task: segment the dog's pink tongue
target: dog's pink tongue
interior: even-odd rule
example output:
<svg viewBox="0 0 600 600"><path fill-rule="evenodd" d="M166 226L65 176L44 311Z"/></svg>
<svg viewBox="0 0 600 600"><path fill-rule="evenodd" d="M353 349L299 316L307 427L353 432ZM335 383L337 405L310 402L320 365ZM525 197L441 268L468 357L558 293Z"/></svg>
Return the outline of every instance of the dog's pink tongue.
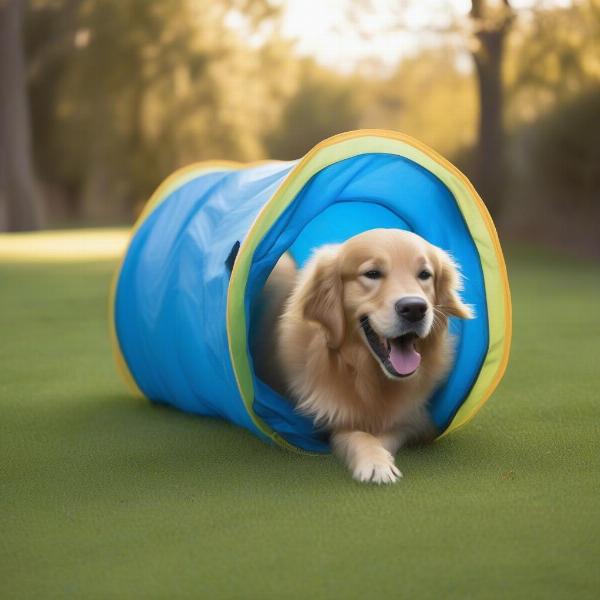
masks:
<svg viewBox="0 0 600 600"><path fill-rule="evenodd" d="M392 343L389 358L392 365L399 375L407 375L412 373L419 367L421 360L421 356L416 350L412 343L402 344Z"/></svg>

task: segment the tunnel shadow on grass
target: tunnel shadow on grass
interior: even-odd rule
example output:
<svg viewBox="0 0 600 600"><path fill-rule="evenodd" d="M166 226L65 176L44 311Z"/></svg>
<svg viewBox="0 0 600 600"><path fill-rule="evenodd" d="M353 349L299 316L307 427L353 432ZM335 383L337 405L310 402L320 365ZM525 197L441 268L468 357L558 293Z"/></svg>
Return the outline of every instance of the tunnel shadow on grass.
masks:
<svg viewBox="0 0 600 600"><path fill-rule="evenodd" d="M8 472L9 480L22 480L24 473L31 480L48 478L69 480L83 490L85 486L127 489L130 483L151 489L164 485L183 486L190 489L211 487L215 490L236 489L246 486L295 487L300 478L310 481L309 473L322 468L335 473L336 465L330 456L303 456L266 444L245 430L218 419L189 415L170 408L120 394L109 395L95 394L75 403L46 403L42 406L22 408L5 423L6 429L19 432L6 442L13 457Z"/></svg>

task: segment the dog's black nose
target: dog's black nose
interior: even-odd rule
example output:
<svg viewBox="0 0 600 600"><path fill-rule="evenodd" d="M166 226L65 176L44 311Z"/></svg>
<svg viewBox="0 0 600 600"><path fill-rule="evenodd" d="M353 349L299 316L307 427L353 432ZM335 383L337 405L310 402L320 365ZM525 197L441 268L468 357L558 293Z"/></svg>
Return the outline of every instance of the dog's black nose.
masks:
<svg viewBox="0 0 600 600"><path fill-rule="evenodd" d="M396 302L395 306L396 314L410 322L416 322L421 320L425 316L427 309L427 304L422 298L416 297L406 297Z"/></svg>

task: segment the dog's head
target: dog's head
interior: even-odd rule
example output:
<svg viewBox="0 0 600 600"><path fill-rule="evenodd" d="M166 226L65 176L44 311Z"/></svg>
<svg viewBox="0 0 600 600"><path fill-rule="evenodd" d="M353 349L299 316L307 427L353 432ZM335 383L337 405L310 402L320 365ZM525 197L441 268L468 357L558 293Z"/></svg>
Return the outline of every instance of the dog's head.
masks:
<svg viewBox="0 0 600 600"><path fill-rule="evenodd" d="M359 336L387 377L394 379L410 377L419 369L421 358L419 350L426 341L447 327L447 317L473 318L472 310L462 302L459 295L462 285L460 274L456 265L448 254L413 233L391 229L379 229L362 233L339 245L323 247L316 252L307 267L302 288L304 318L319 323L324 329L329 347L337 350L349 339Z"/></svg>

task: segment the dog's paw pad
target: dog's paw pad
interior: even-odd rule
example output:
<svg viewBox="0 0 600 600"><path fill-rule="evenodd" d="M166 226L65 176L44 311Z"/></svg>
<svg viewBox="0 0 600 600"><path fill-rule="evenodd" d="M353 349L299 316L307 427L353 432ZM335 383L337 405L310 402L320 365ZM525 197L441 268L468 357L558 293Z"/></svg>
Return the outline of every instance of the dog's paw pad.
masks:
<svg viewBox="0 0 600 600"><path fill-rule="evenodd" d="M392 455L386 452L386 454L380 456L364 458L357 464L353 470L353 476L355 480L362 482L369 482L379 484L390 484L395 482L402 477L402 474L395 464Z"/></svg>

